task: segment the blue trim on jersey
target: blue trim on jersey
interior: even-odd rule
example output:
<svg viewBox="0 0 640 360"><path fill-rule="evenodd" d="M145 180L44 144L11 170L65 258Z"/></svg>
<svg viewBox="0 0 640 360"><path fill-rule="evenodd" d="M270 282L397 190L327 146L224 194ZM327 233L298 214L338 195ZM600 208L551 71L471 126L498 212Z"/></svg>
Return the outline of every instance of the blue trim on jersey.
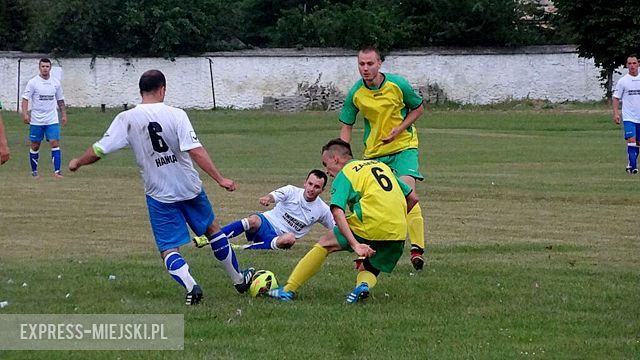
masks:
<svg viewBox="0 0 640 360"><path fill-rule="evenodd" d="M147 195L146 200L148 208L150 221L155 240L159 251L163 251L181 246L189 242L190 238L189 232L187 228L187 224L197 236L203 235L207 229L213 222L215 215L206 194L204 190L193 199L171 203L163 203L156 200Z"/></svg>
<svg viewBox="0 0 640 360"><path fill-rule="evenodd" d="M266 218L263 214L257 214L261 220L261 224L257 232L253 233L245 232L247 240L251 242L265 242L270 243L272 239L278 236L274 228L270 222Z"/></svg>
<svg viewBox="0 0 640 360"><path fill-rule="evenodd" d="M56 140L60 140L60 127L58 123L54 124L48 125L30 125L29 132L29 137L30 141L35 142L40 142L46 137L46 141Z"/></svg>
<svg viewBox="0 0 640 360"><path fill-rule="evenodd" d="M636 123L629 121L623 121L624 131L624 136L625 140L631 138L636 138L637 141L638 139L638 134L640 134L640 123Z"/></svg>

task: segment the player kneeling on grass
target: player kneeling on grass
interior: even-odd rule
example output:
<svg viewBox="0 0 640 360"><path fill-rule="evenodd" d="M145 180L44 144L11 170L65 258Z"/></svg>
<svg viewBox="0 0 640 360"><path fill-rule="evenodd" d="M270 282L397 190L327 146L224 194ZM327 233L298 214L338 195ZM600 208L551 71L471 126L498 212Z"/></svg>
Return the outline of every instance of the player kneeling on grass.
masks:
<svg viewBox="0 0 640 360"><path fill-rule="evenodd" d="M329 175L333 177L330 208L336 224L298 263L289 277L285 286L268 292L268 296L282 300L292 300L298 288L318 272L329 253L345 250L352 251L366 258L363 263L363 268L357 275L356 286L347 298L347 303L355 303L367 297L370 289L376 285L378 275L381 271L389 273L393 270L402 254L407 230L406 213L419 202L417 196L408 185L398 179L386 164L373 160L354 160L349 143L339 139L335 139L328 142L322 149L322 161ZM347 216L345 212L348 207L351 213Z"/></svg>
<svg viewBox="0 0 640 360"><path fill-rule="evenodd" d="M288 185L275 190L260 198L259 202L265 206L275 203L276 205L273 209L260 214L254 214L248 217L224 226L222 230L230 239L245 232L247 240L252 244L243 245L241 249L288 249L300 238L309 232L315 223L322 223L328 230L335 226L331 212L328 206L319 196L324 190L327 180L327 176L323 171L315 169L310 171L304 183L304 188ZM194 241L199 248L208 244L206 237L195 237Z"/></svg>
<svg viewBox="0 0 640 360"><path fill-rule="evenodd" d="M191 241L187 225L199 236L204 234L210 241L213 254L226 270L238 292L243 293L248 290L254 270L251 268L241 271L228 239L215 220L215 216L192 160L217 183L228 191L234 191L236 187L234 181L223 177L198 139L187 115L183 110L165 105L166 80L161 71L149 70L140 77L139 86L142 102L133 109L118 114L103 137L85 152L81 157L70 161L68 170L75 171L82 166L92 164L106 155L128 146L133 150L144 184L150 221L155 240L167 270L174 279L187 290L186 305L194 305L201 301L202 291L190 273L189 265L179 252L179 247Z"/></svg>

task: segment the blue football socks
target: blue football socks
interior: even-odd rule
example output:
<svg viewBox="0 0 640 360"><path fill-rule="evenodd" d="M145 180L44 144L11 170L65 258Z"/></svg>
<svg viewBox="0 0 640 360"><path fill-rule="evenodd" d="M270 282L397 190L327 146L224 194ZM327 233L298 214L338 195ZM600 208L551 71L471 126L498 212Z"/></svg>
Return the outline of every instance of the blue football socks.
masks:
<svg viewBox="0 0 640 360"><path fill-rule="evenodd" d="M174 279L177 282L187 290L189 293L197 283L190 273L189 266L183 258L180 253L176 252L172 252L165 257L164 262L167 269L169 273Z"/></svg>
<svg viewBox="0 0 640 360"><path fill-rule="evenodd" d="M640 152L639 149L635 143L628 143L627 146L629 165L631 169L636 169L638 168L637 164L637 160L639 152Z"/></svg>
<svg viewBox="0 0 640 360"><path fill-rule="evenodd" d="M241 234L247 230L249 228L247 219L243 219L236 221L227 225L223 227L221 231L229 238L232 238L237 236Z"/></svg>
<svg viewBox="0 0 640 360"><path fill-rule="evenodd" d="M276 250L278 249L276 244L277 242L277 236L270 241L256 242L243 246L244 250L253 250L257 249L266 250Z"/></svg>
<svg viewBox="0 0 640 360"><path fill-rule="evenodd" d="M243 282L243 276L240 271L237 259L235 254L229 243L228 238L222 230L210 237L210 245L213 251L215 257L223 266L232 280L234 284L239 284Z"/></svg>
<svg viewBox="0 0 640 360"><path fill-rule="evenodd" d="M59 147L57 147L51 149L52 159L54 170L55 173L60 173L61 167L61 152Z"/></svg>
<svg viewBox="0 0 640 360"><path fill-rule="evenodd" d="M37 174L38 169L39 151L35 151L31 149L30 150L30 164L33 176L36 176Z"/></svg>

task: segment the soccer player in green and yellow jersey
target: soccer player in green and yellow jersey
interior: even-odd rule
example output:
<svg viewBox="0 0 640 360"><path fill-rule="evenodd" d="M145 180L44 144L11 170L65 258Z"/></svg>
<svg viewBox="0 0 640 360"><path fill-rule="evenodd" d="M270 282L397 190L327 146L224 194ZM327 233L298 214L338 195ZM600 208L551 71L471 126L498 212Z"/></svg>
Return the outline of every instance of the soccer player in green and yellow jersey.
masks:
<svg viewBox="0 0 640 360"><path fill-rule="evenodd" d="M418 148L418 136L414 124L424 111L422 98L416 94L408 82L402 76L380 72L382 61L379 51L373 47L366 47L358 52L358 67L361 77L350 90L345 100L339 119L342 124L340 138L347 142L351 142L352 128L356 121L356 115L360 112L364 119L364 158L377 160L388 165L400 179L415 191L416 181L425 179L419 171ZM424 221L419 203L407 216L409 236L411 243L411 263L417 271L424 267Z"/></svg>
<svg viewBox="0 0 640 360"><path fill-rule="evenodd" d="M418 203L418 197L411 188L397 178L388 166L375 160L354 160L349 143L339 139L333 139L322 148L322 163L333 178L330 208L336 224L298 263L289 277L284 287L269 291L268 295L281 300L292 300L298 288L318 272L329 253L345 250L352 251L365 258L362 268L357 276L356 287L347 298L347 302L354 303L367 297L370 289L376 285L379 272L391 273L402 254L407 231L407 212Z"/></svg>

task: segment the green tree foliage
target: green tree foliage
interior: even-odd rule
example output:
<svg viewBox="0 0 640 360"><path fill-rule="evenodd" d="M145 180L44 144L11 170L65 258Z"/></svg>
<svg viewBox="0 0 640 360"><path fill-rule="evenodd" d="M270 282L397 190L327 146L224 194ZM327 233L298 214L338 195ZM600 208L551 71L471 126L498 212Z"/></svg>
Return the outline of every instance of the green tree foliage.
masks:
<svg viewBox="0 0 640 360"><path fill-rule="evenodd" d="M33 24L33 35L29 44L31 50L64 54L121 55L163 56L168 57L205 52L212 48L216 49L231 48L237 31L230 13L221 0L193 0L177 3L171 0L105 0L92 2L81 0L50 0L39 22Z"/></svg>
<svg viewBox="0 0 640 360"><path fill-rule="evenodd" d="M601 78L606 89L606 97L611 98L612 78L614 70L626 63L627 54L640 52L640 6L637 0L554 0L555 4L564 21L573 29L580 56L587 58L593 58L595 63L601 70Z"/></svg>
<svg viewBox="0 0 640 360"><path fill-rule="evenodd" d="M433 46L516 46L549 43L548 29L541 26L547 20L543 11L533 3L510 0L462 0L458 1L442 0L408 0L402 1L380 0L361 0L350 2L323 2L322 6L304 7L300 6L282 10L270 40L277 46L336 46L352 48L365 44L376 44L381 48L399 48Z"/></svg>
<svg viewBox="0 0 640 360"><path fill-rule="evenodd" d="M4 0L0 2L0 50L21 50L24 44L24 40L27 28L28 14L26 4L21 0Z"/></svg>
<svg viewBox="0 0 640 360"><path fill-rule="evenodd" d="M179 2L169 0L4 0L10 3L29 4L28 38L22 50L71 55L75 54L170 57L250 47L339 47L356 49L364 45L375 45L384 50L431 46L516 46L557 42L557 32L548 16L530 0L277 0L194 0Z"/></svg>
<svg viewBox="0 0 640 360"><path fill-rule="evenodd" d="M360 1L352 5L343 3L323 4L323 7L316 6L312 8L299 7L283 11L274 29L272 40L274 46L293 47L335 47L358 48L364 45L375 44L382 49L397 48L409 37L407 22L396 22L401 16L395 2L376 1Z"/></svg>
<svg viewBox="0 0 640 360"><path fill-rule="evenodd" d="M553 42L549 33L548 27L543 26L548 24L550 14L545 14L542 8L538 7L535 2L527 1L499 0L461 0L457 1L441 0L410 0L402 2L403 12L410 15L407 19L411 24L416 36L413 42L412 46L426 46L431 45L444 46L454 44L458 46L517 46L549 43Z"/></svg>

